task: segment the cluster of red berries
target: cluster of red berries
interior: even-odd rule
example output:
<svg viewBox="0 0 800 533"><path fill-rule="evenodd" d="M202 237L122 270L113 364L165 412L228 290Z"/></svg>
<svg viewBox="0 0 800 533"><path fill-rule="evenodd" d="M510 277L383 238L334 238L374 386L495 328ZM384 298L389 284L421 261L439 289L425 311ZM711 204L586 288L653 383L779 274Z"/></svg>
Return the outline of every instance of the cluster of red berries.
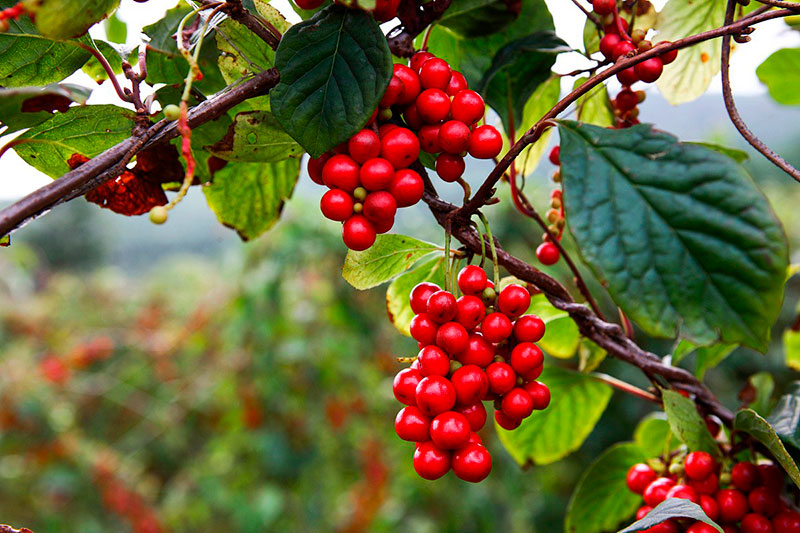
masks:
<svg viewBox="0 0 800 533"><path fill-rule="evenodd" d="M95 467L94 480L101 493L103 502L105 508L130 524L132 533L162 533L164 529L154 510L149 506L138 493L130 489L105 466L98 463Z"/></svg>
<svg viewBox="0 0 800 533"><path fill-rule="evenodd" d="M700 505L707 516L721 525L725 533L800 533L800 513L793 510L782 500L781 495L785 483L783 472L773 464L756 464L749 462L737 462L728 473L720 473L720 467L710 454L697 451L687 454L682 464L674 462L669 471L675 474L660 475L647 464L642 463L631 466L626 479L629 490L643 496L644 504L636 513L637 519L641 519L660 503L668 498L683 498ZM703 522L689 520L687 524L680 520L671 519L646 530L652 533L676 533L682 531L689 533L714 533L716 529Z"/></svg>
<svg viewBox="0 0 800 533"><path fill-rule="evenodd" d="M363 9L371 13L378 22L385 22L395 18L401 0L375 0L373 8L367 9L361 7L357 0L335 0L335 3L353 9ZM295 4L300 8L306 10L311 10L316 9L324 3L324 0L294 0Z"/></svg>
<svg viewBox="0 0 800 533"><path fill-rule="evenodd" d="M544 233L542 237L543 243L537 247L536 254L538 261L545 265L552 265L558 262L560 258L560 252L558 248L552 241L550 235L553 235L556 239L560 241L565 227L565 215L563 205L563 198L561 189L555 188L551 193L551 207L546 214L546 218L549 224L548 229L549 233ZM555 146L551 151L549 155L549 160L553 165L560 166L560 146ZM560 169L557 169L553 176L554 182L560 183Z"/></svg>
<svg viewBox="0 0 800 533"><path fill-rule="evenodd" d="M509 285L497 294L482 268L471 264L460 271L456 280L463 295L459 298L431 283L420 283L410 292L410 305L415 314L410 326L412 337L418 341L420 351L410 367L402 370L394 378L393 391L396 398L406 405L395 418L395 430L401 439L417 443L412 465L421 477L431 480L441 478L452 468L456 476L465 481L480 482L491 470L491 457L477 433L485 424L488 415L482 401L494 401L496 423L507 430L515 429L535 410L545 409L550 403L550 391L546 385L536 380L543 370L543 353L535 343L545 334L545 323L538 317L526 313L532 300L529 291L520 285Z"/></svg>

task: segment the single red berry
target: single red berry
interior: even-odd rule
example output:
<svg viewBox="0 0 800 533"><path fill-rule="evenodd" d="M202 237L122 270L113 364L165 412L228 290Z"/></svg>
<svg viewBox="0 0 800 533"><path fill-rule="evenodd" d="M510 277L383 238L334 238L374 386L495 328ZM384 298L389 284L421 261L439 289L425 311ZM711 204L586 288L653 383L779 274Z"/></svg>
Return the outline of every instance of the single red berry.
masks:
<svg viewBox="0 0 800 533"><path fill-rule="evenodd" d="M450 355L454 356L463 352L469 347L469 336L465 328L460 324L456 322L447 322L439 327L436 337L436 345L441 348Z"/></svg>
<svg viewBox="0 0 800 533"><path fill-rule="evenodd" d="M469 365L473 364L483 368L492 363L495 353L494 346L489 342L480 333L472 333L469 337L468 346L466 350L458 355L458 361L465 365Z"/></svg>
<svg viewBox="0 0 800 533"><path fill-rule="evenodd" d="M602 54L608 59L612 59L614 51L616 47L622 40L618 34L614 33L608 33L600 40L599 48Z"/></svg>
<svg viewBox="0 0 800 533"><path fill-rule="evenodd" d="M466 295L480 295L486 287L487 283L487 276L485 271L480 267L476 265L467 265L459 271L457 278L457 283L461 291Z"/></svg>
<svg viewBox="0 0 800 533"><path fill-rule="evenodd" d="M391 218L389 218L373 222L372 223L373 227L375 230L376 234L382 234L387 232L391 230L394 225L395 220L393 215Z"/></svg>
<svg viewBox="0 0 800 533"><path fill-rule="evenodd" d="M455 389L450 381L444 377L440 376L429 376L423 378L418 384L416 390L416 404L427 416L435 416L441 413L449 410L455 405L456 397Z"/></svg>
<svg viewBox="0 0 800 533"><path fill-rule="evenodd" d="M462 480L474 483L480 482L488 476L491 470L492 462L490 454L486 448L480 444L476 443L470 443L457 450L452 456L452 469L456 476Z"/></svg>
<svg viewBox="0 0 800 533"><path fill-rule="evenodd" d="M697 481L692 480L689 484L693 487L698 494L714 495L717 491L719 487L717 474L711 473L705 479Z"/></svg>
<svg viewBox="0 0 800 533"><path fill-rule="evenodd" d="M738 489L745 492L748 492L761 484L761 478L759 470L755 464L748 462L740 462L735 464L731 471L731 480L733 485Z"/></svg>
<svg viewBox="0 0 800 533"><path fill-rule="evenodd" d="M471 133L469 127L462 122L455 120L450 120L441 125L439 132L439 144L442 150L450 154L460 154L466 151L470 143Z"/></svg>
<svg viewBox="0 0 800 533"><path fill-rule="evenodd" d="M324 184L322 172L325 164L330 158L332 154L326 152L318 158L309 158L307 165L307 170L310 177L315 183L322 185Z"/></svg>
<svg viewBox="0 0 800 533"><path fill-rule="evenodd" d="M461 121L469 126L482 118L485 112L485 104L483 99L477 92L470 90L462 90L453 97L451 109L452 119Z"/></svg>
<svg viewBox="0 0 800 533"><path fill-rule="evenodd" d="M533 401L535 410L544 410L550 405L551 395L549 388L544 383L537 381L529 381L522 386L530 395Z"/></svg>
<svg viewBox="0 0 800 533"><path fill-rule="evenodd" d="M678 533L681 531L676 522L671 519L666 521L665 521L643 531L643 533Z"/></svg>
<svg viewBox="0 0 800 533"><path fill-rule="evenodd" d="M431 419L415 406L409 406L400 410L396 416L395 421L395 429L398 436L404 440L414 442L423 442L429 440L429 432Z"/></svg>
<svg viewBox="0 0 800 533"><path fill-rule="evenodd" d="M443 90L435 88L426 89L417 97L416 102L417 111L423 121L428 124L437 124L447 118L450 113L451 104L449 96Z"/></svg>
<svg viewBox="0 0 800 533"><path fill-rule="evenodd" d="M652 507L654 507L665 500L668 492L675 485L675 481L669 478L664 477L660 477L651 482L645 489L643 493L643 497L646 504Z"/></svg>
<svg viewBox="0 0 800 533"><path fill-rule="evenodd" d="M450 369L450 360L445 352L435 346L425 346L420 351L417 356L419 363L419 368L420 374L424 377L433 375L448 376Z"/></svg>
<svg viewBox="0 0 800 533"><path fill-rule="evenodd" d="M658 476L653 469L646 464L642 463L637 463L629 468L626 478L626 483L629 490L637 494L642 494L647 487L651 483L656 480Z"/></svg>
<svg viewBox="0 0 800 533"><path fill-rule="evenodd" d="M423 282L416 285L411 291L409 297L410 306L415 314L426 313L428 300L432 294L441 290L439 286L433 283L427 282Z"/></svg>
<svg viewBox="0 0 800 533"><path fill-rule="evenodd" d="M514 419L507 416L506 414L499 410L495 410L494 415L495 419L498 425L504 429L509 430L513 430L520 426L522 419Z"/></svg>
<svg viewBox="0 0 800 533"><path fill-rule="evenodd" d="M410 68L414 71L418 73L421 67L426 61L435 57L432 53L425 51L418 51L411 57L410 62Z"/></svg>
<svg viewBox="0 0 800 533"><path fill-rule="evenodd" d="M506 393L503 397L501 404L501 411L511 418L516 418L523 419L528 417L533 411L533 400L528 392L519 387L515 387Z"/></svg>
<svg viewBox="0 0 800 533"><path fill-rule="evenodd" d="M412 406L416 404L416 388L423 377L418 370L410 368L406 368L397 373L393 381L393 392L397 400L406 405Z"/></svg>
<svg viewBox="0 0 800 533"><path fill-rule="evenodd" d="M634 70L637 78L644 82L651 83L656 81L660 76L663 70L663 62L658 57L653 57L639 63L634 66Z"/></svg>
<svg viewBox="0 0 800 533"><path fill-rule="evenodd" d="M702 451L696 451L688 454L685 459L684 464L685 473L690 479L698 481L705 479L715 471L716 467L716 462L710 454Z"/></svg>
<svg viewBox="0 0 800 533"><path fill-rule="evenodd" d="M659 57L664 65L670 64L676 59L678 54L678 50L677 49L662 53ZM656 44L661 44L669 41L663 41Z"/></svg>
<svg viewBox="0 0 800 533"><path fill-rule="evenodd" d="M615 34L619 35L619 29L615 20L610 24L606 25L603 29L603 33L608 34ZM620 16L619 21L622 28L623 32L627 34L629 29L628 21L621 17Z"/></svg>
<svg viewBox="0 0 800 533"><path fill-rule="evenodd" d="M556 144L551 150L549 154L549 160L552 164L556 166L560 166L560 146Z"/></svg>
<svg viewBox="0 0 800 533"><path fill-rule="evenodd" d="M469 139L469 145L468 150L470 155L477 159L491 159L497 156L501 152L503 145L502 137L496 128L490 125L483 125L474 129Z"/></svg>
<svg viewBox="0 0 800 533"><path fill-rule="evenodd" d="M749 513L742 518L740 528L741 533L773 533L774 529L769 519L762 515L754 513Z"/></svg>
<svg viewBox="0 0 800 533"><path fill-rule="evenodd" d="M424 191L424 183L421 177L416 171L409 169L403 169L396 171L388 189L396 201L398 207L408 207L417 204L422 198Z"/></svg>
<svg viewBox="0 0 800 533"><path fill-rule="evenodd" d="M413 130L417 131L423 126L423 121L421 117L417 108L416 103L412 103L405 107L403 111L403 117L407 125Z"/></svg>
<svg viewBox="0 0 800 533"><path fill-rule="evenodd" d="M381 146L379 137L374 131L367 129L363 129L354 135L348 142L348 151L350 156L358 163L362 164L373 158L377 158L380 153Z"/></svg>
<svg viewBox="0 0 800 533"><path fill-rule="evenodd" d="M513 329L514 338L519 342L538 342L544 336L546 328L543 320L535 315L523 315L514 322Z"/></svg>
<svg viewBox="0 0 800 533"><path fill-rule="evenodd" d="M691 486L682 484L677 484L670 489L667 494L667 499L673 498L690 500L694 503L699 504L699 497Z"/></svg>
<svg viewBox="0 0 800 533"><path fill-rule="evenodd" d="M774 530L774 533L800 533L800 513L790 510L786 510L781 512L773 518L772 522Z"/></svg>
<svg viewBox="0 0 800 533"><path fill-rule="evenodd" d="M774 492L779 493L782 491L785 481L783 472L777 465L771 464L759 464L758 468L762 484Z"/></svg>
<svg viewBox="0 0 800 533"><path fill-rule="evenodd" d="M435 445L431 440L423 443L416 448L413 457L413 466L418 475L424 479L433 480L443 477L450 469L451 463L451 455L448 451L442 450Z"/></svg>
<svg viewBox="0 0 800 533"><path fill-rule="evenodd" d="M631 41L625 40L621 40L615 47L612 54L612 58L615 62L619 58L625 56L631 52L636 51L636 46Z"/></svg>
<svg viewBox="0 0 800 533"><path fill-rule="evenodd" d="M426 311L433 320L440 324L453 320L457 313L457 302L455 296L447 291L441 290L431 295L427 303Z"/></svg>
<svg viewBox="0 0 800 533"><path fill-rule="evenodd" d="M645 505L646 506L641 506L637 511L635 516L636 516L637 521L645 517L653 508L649 506Z"/></svg>
<svg viewBox="0 0 800 533"><path fill-rule="evenodd" d="M517 318L527 311L530 305L531 297L527 289L517 284L512 284L505 287L500 293L498 297L498 307L501 312L510 318Z"/></svg>
<svg viewBox="0 0 800 533"><path fill-rule="evenodd" d="M397 209L396 199L389 192L383 191L377 191L368 194L363 204L363 213L366 218L375 225L387 222L393 222Z"/></svg>
<svg viewBox="0 0 800 533"><path fill-rule="evenodd" d="M379 104L380 108L389 108L397 103L405 87L400 78L396 76L392 76L385 92Z"/></svg>
<svg viewBox="0 0 800 533"><path fill-rule="evenodd" d="M395 103L402 105L407 105L412 103L420 93L421 89L420 80L417 73L407 66L399 64L393 64L393 75L399 79L403 85L403 88Z"/></svg>
<svg viewBox="0 0 800 533"><path fill-rule="evenodd" d="M485 316L486 311L485 306L480 298L470 295L461 296L457 301L457 306L456 321L460 323L466 330L470 331L479 325Z"/></svg>
<svg viewBox="0 0 800 533"><path fill-rule="evenodd" d="M324 0L294 0L296 5L301 9L306 10L310 10L315 9L321 6Z"/></svg>
<svg viewBox="0 0 800 533"><path fill-rule="evenodd" d="M481 325L481 331L483 335L489 342L496 343L500 342L508 338L512 332L512 322L504 313L494 312L485 317Z"/></svg>
<svg viewBox="0 0 800 533"><path fill-rule="evenodd" d="M428 153L437 153L441 152L441 148L439 144L438 137L440 128L440 124L429 124L421 127L418 133L419 142L422 150Z"/></svg>
<svg viewBox="0 0 800 533"><path fill-rule="evenodd" d="M462 414L452 411L447 411L438 415L432 420L430 428L431 439L437 447L442 449L451 450L459 448L468 443L469 437L471 430L468 421Z"/></svg>
<svg viewBox="0 0 800 533"><path fill-rule="evenodd" d="M593 0L592 4L594 12L600 15L604 16L612 13L616 7L616 0Z"/></svg>
<svg viewBox="0 0 800 533"><path fill-rule="evenodd" d="M506 363L500 362L495 362L486 367L486 374L489 384L489 389L492 393L501 395L506 393L513 389L516 384L517 377L512 367Z"/></svg>
<svg viewBox="0 0 800 533"><path fill-rule="evenodd" d="M748 511L748 506L746 498L740 491L733 489L723 489L718 492L716 497L719 508L720 521L728 523L735 523L742 519Z"/></svg>
<svg viewBox="0 0 800 533"><path fill-rule="evenodd" d="M322 171L322 176L324 184L330 188L340 189L351 193L360 184L359 177L359 165L349 156L342 154L335 154L325 164Z"/></svg>
<svg viewBox="0 0 800 533"><path fill-rule="evenodd" d="M532 382L540 377L544 368L543 364L536 367L530 368L527 372L523 373L519 373L518 376L525 382ZM542 409L547 406L545 405Z"/></svg>
<svg viewBox="0 0 800 533"><path fill-rule="evenodd" d="M487 393L489 385L487 376L482 369L475 365L463 365L453 373L450 379L455 389L457 398L457 404L464 405L470 405L483 400Z"/></svg>
<svg viewBox="0 0 800 533"><path fill-rule="evenodd" d="M341 221L347 220L353 213L353 207L354 203L352 197L347 193L341 190L335 189L330 189L322 197L320 203L320 208L323 215L330 220Z"/></svg>
<svg viewBox="0 0 800 533"><path fill-rule="evenodd" d="M459 155L447 153L442 153L437 156L435 163L435 169L440 178L446 182L454 182L463 175L465 168L465 163L464 158Z"/></svg>
<svg viewBox="0 0 800 533"><path fill-rule="evenodd" d="M711 520L716 521L719 516L719 507L715 498L711 495L703 494L699 494L699 503L701 507L705 513Z"/></svg>
<svg viewBox="0 0 800 533"><path fill-rule="evenodd" d="M39 370L44 379L52 383L60 385L65 384L70 379L70 370L63 360L54 356L45 356L39 363Z"/></svg>
<svg viewBox="0 0 800 533"><path fill-rule="evenodd" d="M691 525L686 531L688 533L717 533L717 529L710 525L703 522L698 521Z"/></svg>
<svg viewBox="0 0 800 533"><path fill-rule="evenodd" d="M401 0L375 0L376 7L370 11L378 22L386 22L396 17L398 8Z"/></svg>
<svg viewBox="0 0 800 533"><path fill-rule="evenodd" d="M478 431L484 427L487 417L486 409L481 401L477 401L470 405L463 405L454 407L454 411L461 413L468 421L473 432Z"/></svg>
<svg viewBox="0 0 800 533"><path fill-rule="evenodd" d="M349 249L356 251L362 251L367 249L375 242L376 236L376 232L374 228L367 218L361 215L354 215L345 221L343 226L342 237L345 244Z"/></svg>
<svg viewBox="0 0 800 533"><path fill-rule="evenodd" d="M456 96L460 91L468 89L468 84L465 77L459 72L453 71L450 81L446 90L447 94L452 97Z"/></svg>
<svg viewBox="0 0 800 533"><path fill-rule="evenodd" d="M438 324L429 316L425 313L414 316L410 323L410 333L413 338L423 345L431 345L435 343L438 330Z"/></svg>
<svg viewBox="0 0 800 533"><path fill-rule="evenodd" d="M544 242L537 247L536 254L538 260L541 264L549 266L555 264L560 258L560 252L553 242Z"/></svg>
<svg viewBox="0 0 800 533"><path fill-rule="evenodd" d="M400 127L396 124L392 123L386 123L379 126L379 130L378 132L379 138L382 138L391 131Z"/></svg>
<svg viewBox="0 0 800 533"><path fill-rule="evenodd" d="M623 88L617 95L615 99L615 105L618 110L622 112L626 112L635 108L639 102L637 94L628 88Z"/></svg>
<svg viewBox="0 0 800 533"><path fill-rule="evenodd" d="M630 67L621 71L616 75L619 82L624 86L630 86L639 81L638 75L636 73L634 67Z"/></svg>
<svg viewBox="0 0 800 533"><path fill-rule="evenodd" d="M442 59L438 58L431 58L423 63L420 69L419 79L423 88L428 89L433 88L443 90L447 90L452 74L452 70L448 63Z"/></svg>
<svg viewBox="0 0 800 533"><path fill-rule="evenodd" d="M388 160L395 169L399 169L407 167L415 161L416 161L420 153L420 146L418 138L409 130L405 128L397 128L388 132L381 140L381 155L384 159Z"/></svg>
<svg viewBox="0 0 800 533"><path fill-rule="evenodd" d="M543 364L543 354L540 348L534 344L529 342L524 342L516 345L511 352L510 363L513 369L520 375L525 375L530 373L535 370Z"/></svg>
<svg viewBox="0 0 800 533"><path fill-rule="evenodd" d="M781 502L779 493L772 490L765 486L761 486L752 490L748 495L748 504L751 510L755 513L771 517L778 513L781 509Z"/></svg>

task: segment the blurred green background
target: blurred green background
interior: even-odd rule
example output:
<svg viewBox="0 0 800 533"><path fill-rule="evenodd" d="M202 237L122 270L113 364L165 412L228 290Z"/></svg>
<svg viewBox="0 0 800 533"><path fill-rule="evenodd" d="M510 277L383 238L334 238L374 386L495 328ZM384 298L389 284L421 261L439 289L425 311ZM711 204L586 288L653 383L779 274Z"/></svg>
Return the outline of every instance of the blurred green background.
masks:
<svg viewBox="0 0 800 533"><path fill-rule="evenodd" d="M489 424L481 434L494 459L494 470L485 482L472 486L451 476L431 483L416 477L411 465L413 446L395 437L392 423L399 406L391 392L391 379L400 366L393 358L416 353L414 343L396 332L386 317L383 289L355 292L339 275L345 253L336 224L321 220L316 205L321 192L303 177L281 223L258 241L246 244L216 222L197 189L174 211L165 227L155 227L145 219L124 219L77 199L14 234L12 246L0 252L0 522L33 528L36 532L357 531L559 531L572 487L591 460L612 443L629 439L635 422L653 407L618 392L589 439L577 453L554 465L518 467L502 447ZM791 280L782 316L775 329L773 348L766 357L741 349L706 377L730 408L749 375L763 369L775 373L779 391L794 376L784 368L780 333L794 317L800 284ZM717 96L709 96L674 110L654 96L643 105L643 118L686 139L734 143ZM785 224L795 251L800 240L800 187L754 155L747 165ZM785 138L800 114L755 97L739 102L746 115L757 115L753 130L766 131L765 140L799 164L795 138ZM506 200L489 211L496 235L514 252L531 261L540 233L531 222L509 212ZM420 206L400 214L398 231L440 243L444 235ZM550 165L544 162L528 185L541 208L548 202ZM607 360L600 370L646 386L638 371ZM663 354L672 343L638 336L638 341ZM471 180L477 183L489 167L471 166ZM699 112L708 118L699 126L688 119ZM560 266L552 271L568 282ZM575 366L574 360L549 363Z"/></svg>

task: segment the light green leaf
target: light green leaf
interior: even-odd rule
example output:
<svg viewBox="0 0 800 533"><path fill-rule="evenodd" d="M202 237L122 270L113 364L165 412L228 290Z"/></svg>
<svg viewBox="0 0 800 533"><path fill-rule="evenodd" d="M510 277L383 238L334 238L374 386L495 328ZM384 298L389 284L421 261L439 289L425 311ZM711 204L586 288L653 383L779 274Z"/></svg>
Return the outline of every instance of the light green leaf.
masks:
<svg viewBox="0 0 800 533"><path fill-rule="evenodd" d="M410 306L409 299L410 293L414 286L423 282L435 283L443 288L445 279L444 262L444 256L427 261L395 278L388 287L386 297L387 312L390 320L397 330L406 336L410 336L409 325L415 314Z"/></svg>
<svg viewBox="0 0 800 533"><path fill-rule="evenodd" d="M270 5L268 0L255 0L254 4L257 14L259 15L272 24L279 32L284 33L292 26L280 12L280 11L271 5Z"/></svg>
<svg viewBox="0 0 800 533"><path fill-rule="evenodd" d="M580 342L578 350L579 352L579 370L583 372L591 372L597 368L606 358L607 352L602 348L589 339L583 338Z"/></svg>
<svg viewBox="0 0 800 533"><path fill-rule="evenodd" d="M699 347L696 351L697 355L695 370L695 374L698 379L702 380L707 370L713 368L721 362L739 346L735 344L713 344L715 345Z"/></svg>
<svg viewBox="0 0 800 533"><path fill-rule="evenodd" d="M532 297L528 313L539 316L545 323L546 328L544 337L537 343L545 352L554 357L565 359L572 357L577 350L580 340L580 333L577 326L568 313L555 308L542 293Z"/></svg>
<svg viewBox="0 0 800 533"><path fill-rule="evenodd" d="M269 46L265 46L264 41L244 26L233 20L227 19L217 28L216 37L217 47L220 53L218 59L218 65L222 75L229 85L239 80L268 69L274 66L275 53Z"/></svg>
<svg viewBox="0 0 800 533"><path fill-rule="evenodd" d="M117 12L115 12L105 19L104 25L106 34L109 41L114 43L123 44L126 42L127 36L127 24L118 18Z"/></svg>
<svg viewBox="0 0 800 533"><path fill-rule="evenodd" d="M395 234L384 234L378 236L373 246L366 250L358 252L351 250L347 253L342 273L345 280L356 289L361 290L372 288L392 279L396 276L410 268L424 256L441 249L436 245L409 237Z"/></svg>
<svg viewBox="0 0 800 533"><path fill-rule="evenodd" d="M634 432L634 441L640 448L647 458L657 457L666 451L672 438L672 434L669 423L663 413L657 412L649 415L640 421Z"/></svg>
<svg viewBox="0 0 800 533"><path fill-rule="evenodd" d="M610 127L615 125L615 119L607 89L604 84L600 84L578 99L576 105L577 120L583 123L592 124L603 127ZM588 77L581 77L575 81L573 88L575 89L588 80Z"/></svg>
<svg viewBox="0 0 800 533"><path fill-rule="evenodd" d="M697 345L685 339L681 339L678 343L673 350L672 357L672 365L678 365L684 358L692 353L697 349Z"/></svg>
<svg viewBox="0 0 800 533"><path fill-rule="evenodd" d="M86 33L91 26L102 20L118 7L120 0L22 0L22 4L35 21L38 30L45 36L56 39L63 39L81 36Z"/></svg>
<svg viewBox="0 0 800 533"><path fill-rule="evenodd" d="M697 521L701 521L714 527L717 531L722 532L722 528L709 518L700 506L688 500L680 498L670 498L659 504L642 519L635 522L617 533L631 533L639 531L644 531L671 518L690 518Z"/></svg>
<svg viewBox="0 0 800 533"><path fill-rule="evenodd" d="M750 435L767 447L773 456L780 464L793 482L800 488L800 472L794 461L786 450L775 430L767 421L751 409L744 409L737 412L734 422L734 429L746 433Z"/></svg>
<svg viewBox="0 0 800 533"><path fill-rule="evenodd" d="M795 370L800 370L800 331L788 327L783 334L783 340L786 365Z"/></svg>
<svg viewBox="0 0 800 533"><path fill-rule="evenodd" d="M234 121L224 138L215 144L206 148L210 153L224 160L242 162L271 162L278 161L291 157L300 157L303 153L302 149L282 128L278 122L269 111L238 112Z"/></svg>
<svg viewBox="0 0 800 533"><path fill-rule="evenodd" d="M67 106L72 102L84 104L91 93L91 90L77 85L69 84L53 84L43 87L21 87L4 89L0 88L0 125L5 126L4 135L35 126L49 119L54 114L49 111L38 109L55 109L63 106Z"/></svg>
<svg viewBox="0 0 800 533"><path fill-rule="evenodd" d="M773 53L757 68L756 73L760 81L766 85L770 95L776 102L786 105L800 105L800 93L797 89L800 79L800 48L784 48Z"/></svg>
<svg viewBox="0 0 800 533"><path fill-rule="evenodd" d="M693 451L706 451L718 459L722 456L719 447L709 432L704 421L700 416L693 401L672 390L663 390L662 395L664 408L672 433Z"/></svg>

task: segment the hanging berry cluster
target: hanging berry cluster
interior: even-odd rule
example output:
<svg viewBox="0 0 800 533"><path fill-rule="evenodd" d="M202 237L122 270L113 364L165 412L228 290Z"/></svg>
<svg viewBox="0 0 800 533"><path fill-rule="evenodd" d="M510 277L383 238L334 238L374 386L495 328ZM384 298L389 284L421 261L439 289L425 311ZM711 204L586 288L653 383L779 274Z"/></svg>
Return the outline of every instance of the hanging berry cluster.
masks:
<svg viewBox="0 0 800 533"><path fill-rule="evenodd" d="M560 188L556 187L551 191L551 207L546 214L546 218L548 222L548 233L544 233L542 237L543 241L537 248L536 253L537 258L543 265L552 265L558 262L560 258L560 252L558 248L551 240L551 234L556 240L560 241L562 237L565 225L565 213L564 213L562 192ZM560 146L555 146L551 151L549 155L549 160L553 165L560 166ZM553 181L557 183L561 182L560 175L560 168L554 172Z"/></svg>
<svg viewBox="0 0 800 533"><path fill-rule="evenodd" d="M530 292L520 285L509 285L497 294L482 268L471 264L460 271L457 278L458 286L463 294L460 298L432 283L420 283L410 292L410 305L415 314L410 326L411 336L419 342L420 351L410 367L402 370L394 377L393 389L395 397L406 406L397 415L394 428L401 439L417 443L412 465L421 477L432 480L442 477L452 468L456 476L466 481L479 482L491 471L491 457L477 433L485 425L487 414L482 401L494 401L495 419L502 428L513 430L535 410L545 409L550 403L550 391L546 385L536 380L543 371L543 354L536 344L546 332L544 322L537 316L526 314L531 302Z"/></svg>
<svg viewBox="0 0 800 533"><path fill-rule="evenodd" d="M636 513L637 519L641 519L660 503L669 498L683 498L700 505L707 516L722 526L724 533L800 533L800 514L790 508L781 496L786 483L783 473L776 465L770 463L756 464L749 462L736 462L729 472L721 472L721 467L710 454L699 450L675 459L668 468L661 464L665 472L660 474L649 465L642 463L633 465L628 472L626 480L629 490L643 496L644 504ZM713 533L717 530L704 522L689 520L685 522L671 519L645 531L655 533Z"/></svg>

